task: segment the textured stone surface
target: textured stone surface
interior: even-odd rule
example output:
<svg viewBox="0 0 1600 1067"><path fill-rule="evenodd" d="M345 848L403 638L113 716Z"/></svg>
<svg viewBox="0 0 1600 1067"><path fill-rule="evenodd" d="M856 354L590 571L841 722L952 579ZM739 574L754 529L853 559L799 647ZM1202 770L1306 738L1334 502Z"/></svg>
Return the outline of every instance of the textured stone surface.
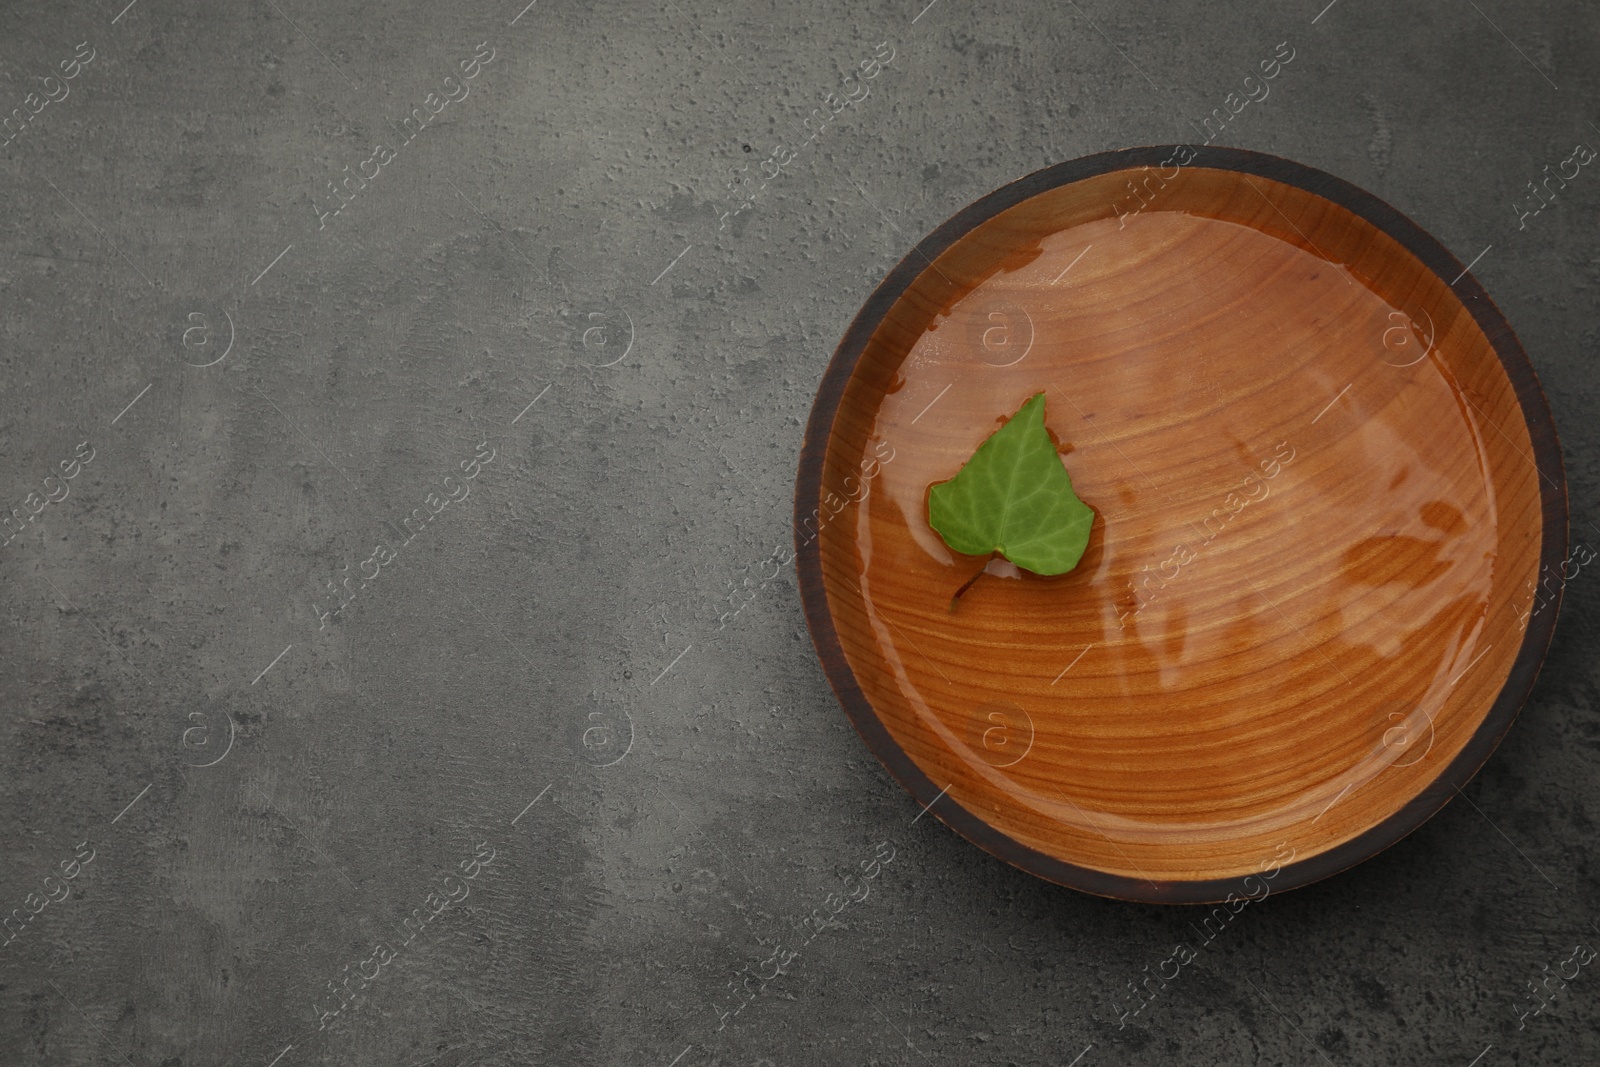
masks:
<svg viewBox="0 0 1600 1067"><path fill-rule="evenodd" d="M1600 179L1587 170L1520 231L1513 199L1596 130L1598 12L1581 3L1293 4L1104 3L621 3L311 4L300 0L13 3L0 13L0 112L11 112L86 40L94 56L0 153L0 490L12 509L87 440L94 456L0 557L0 911L65 887L0 953L0 1064L432 1064L1469 1064L1600 1062L1600 977L1585 969L1545 1014L1516 1023L1524 986L1596 933L1596 575L1574 578L1545 673L1522 720L1467 794L1398 847L1335 879L1254 905L1124 1029L1127 987L1186 938L1191 911L1107 903L1050 886L992 860L926 817L873 761L836 706L807 639L791 572L760 585L761 562L786 540L801 427L831 348L873 285L924 233L982 193L1045 164L1108 148L1180 140L1283 40L1297 58L1221 140L1325 168L1386 198L1470 261L1519 333L1548 391L1566 447L1576 539L1596 544L1596 226ZM764 158L883 41L889 67L739 214L728 181ZM883 841L894 851L870 888L735 1017L735 976L757 970ZM363 589L362 565L428 497L467 486ZM483 42L494 54L412 141L397 126ZM407 943L399 925L435 893L465 893ZM365 167L371 179L338 214L328 183ZM341 1015L332 986L379 972ZM337 617L327 584L347 574L358 595ZM457 479L481 441L494 456L469 484Z"/></svg>

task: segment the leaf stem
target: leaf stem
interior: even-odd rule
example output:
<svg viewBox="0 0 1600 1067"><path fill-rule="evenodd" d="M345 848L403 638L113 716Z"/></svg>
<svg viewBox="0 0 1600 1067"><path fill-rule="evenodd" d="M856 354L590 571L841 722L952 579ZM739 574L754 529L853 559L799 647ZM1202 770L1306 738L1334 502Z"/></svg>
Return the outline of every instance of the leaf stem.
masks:
<svg viewBox="0 0 1600 1067"><path fill-rule="evenodd" d="M986 571L989 563L995 557L992 553L984 562L977 572L958 588L950 600L949 611L953 613L960 597L971 588Z"/></svg>

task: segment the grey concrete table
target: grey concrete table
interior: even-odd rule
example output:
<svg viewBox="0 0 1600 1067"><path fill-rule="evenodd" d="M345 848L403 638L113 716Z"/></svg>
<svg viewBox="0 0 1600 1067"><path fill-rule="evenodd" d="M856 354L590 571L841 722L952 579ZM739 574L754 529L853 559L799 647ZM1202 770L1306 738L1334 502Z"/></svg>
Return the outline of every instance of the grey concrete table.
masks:
<svg viewBox="0 0 1600 1067"><path fill-rule="evenodd" d="M538 0L318 5L301 0L12 3L1 13L0 488L20 530L0 553L0 912L12 913L0 959L0 1065L719 1064L1592 1064L1600 1061L1600 976L1584 968L1535 1014L1529 987L1599 940L1595 575L1577 576L1533 702L1466 796L1397 847L1341 877L1255 905L1137 1014L1130 987L1187 937L1191 911L1104 902L1047 885L987 857L920 812L869 755L834 702L806 637L792 572L768 562L784 544L801 427L831 348L873 285L925 232L988 190L1049 163L1123 145L1181 141L1283 41L1297 57L1221 139L1325 168L1393 202L1473 266L1517 330L1546 386L1565 442L1577 542L1596 544L1598 177L1586 169L1537 216L1518 216L1530 182L1600 134L1595 6L1491 0L976 5L964 0L808 4ZM871 889L772 977L774 951L866 861ZM833 93L857 97L773 178L748 179Z"/></svg>

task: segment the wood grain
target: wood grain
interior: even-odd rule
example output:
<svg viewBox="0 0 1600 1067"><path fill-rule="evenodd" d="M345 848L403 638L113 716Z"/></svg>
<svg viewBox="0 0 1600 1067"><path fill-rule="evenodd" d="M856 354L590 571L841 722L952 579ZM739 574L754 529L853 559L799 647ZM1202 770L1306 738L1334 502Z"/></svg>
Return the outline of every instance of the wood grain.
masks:
<svg viewBox="0 0 1600 1067"><path fill-rule="evenodd" d="M1514 337L1469 276L1452 288L1448 254L1395 213L1325 175L1266 157L1208 149L1192 166L1156 168L1172 152L1140 149L1044 172L958 215L885 281L841 346L812 416L795 513L833 515L815 539L799 538L802 582L814 638L845 709L892 772L941 818L1009 861L1074 887L1141 900L1215 900L1243 877L1291 861L1274 886L1301 884L1355 862L1414 828L1474 772L1510 723L1548 639L1548 621L1524 622L1541 562L1565 545L1565 489L1543 399ZM1001 420L1043 389L1047 420L1079 494L1098 514L1089 549L1074 572L1048 580L994 565L951 612L950 595L983 561L951 553L926 523L927 486L951 476ZM1132 179L1149 204L1130 215Z"/></svg>

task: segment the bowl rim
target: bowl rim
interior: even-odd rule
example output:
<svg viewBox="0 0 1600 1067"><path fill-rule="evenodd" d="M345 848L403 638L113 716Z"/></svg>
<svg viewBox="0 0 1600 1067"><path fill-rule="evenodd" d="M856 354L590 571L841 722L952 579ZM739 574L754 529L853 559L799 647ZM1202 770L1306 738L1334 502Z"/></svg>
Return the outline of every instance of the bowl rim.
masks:
<svg viewBox="0 0 1600 1067"><path fill-rule="evenodd" d="M1547 400L1530 361L1507 320L1472 273L1434 237L1389 203L1338 177L1292 160L1251 150L1213 146L1154 145L1099 152L1052 165L1003 185L958 211L916 244L879 283L848 326L821 379L804 435L796 480L793 521L796 566L803 609L813 644L838 702L871 752L919 805L968 841L1001 860L1049 882L1096 895L1132 902L1167 904L1215 903L1242 889L1242 878L1149 881L1071 863L1024 845L954 801L909 757L885 726L859 686L834 626L822 573L819 536L802 525L817 518L827 446L841 400L867 344L888 311L936 258L976 227L1024 201L1063 185L1116 171L1169 165L1176 152L1186 147L1195 154L1185 167L1235 171L1293 186L1335 203L1387 234L1439 277L1472 314L1508 376L1531 440L1540 493L1542 522L1540 575L1564 558L1569 540L1567 486L1560 446ZM1283 863L1273 877L1272 891L1302 887L1350 868L1400 841L1444 807L1479 771L1503 739L1530 694L1551 641L1565 583L1560 583L1548 610L1530 620L1509 674L1484 719L1456 757L1425 787L1385 819L1355 837L1308 858Z"/></svg>

